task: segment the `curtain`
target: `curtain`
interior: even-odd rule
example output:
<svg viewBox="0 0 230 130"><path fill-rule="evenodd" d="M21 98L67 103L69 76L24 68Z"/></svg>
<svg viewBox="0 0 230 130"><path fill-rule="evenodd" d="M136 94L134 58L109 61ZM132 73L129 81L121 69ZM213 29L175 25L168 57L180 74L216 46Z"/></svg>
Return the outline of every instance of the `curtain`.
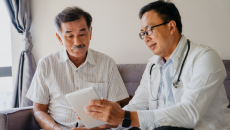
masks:
<svg viewBox="0 0 230 130"><path fill-rule="evenodd" d="M29 88L34 74L36 69L36 64L33 56L31 52L32 46L32 39L30 31L31 21L31 13L30 0L3 0L5 4L9 14L11 21L15 28L18 32L19 33L23 35L24 47L24 48L21 53L18 66L18 71L15 79L16 79L14 86L14 90L12 102L12 106L13 108L20 107L24 107L33 105L32 101L25 97L27 92Z"/></svg>

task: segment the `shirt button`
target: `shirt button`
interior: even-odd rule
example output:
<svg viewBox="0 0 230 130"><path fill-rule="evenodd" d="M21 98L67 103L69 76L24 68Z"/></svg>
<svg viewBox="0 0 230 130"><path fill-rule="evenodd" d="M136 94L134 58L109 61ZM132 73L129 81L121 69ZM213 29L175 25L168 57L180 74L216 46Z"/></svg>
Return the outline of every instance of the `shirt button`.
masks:
<svg viewBox="0 0 230 130"><path fill-rule="evenodd" d="M149 128L146 129L149 130Z"/></svg>
<svg viewBox="0 0 230 130"><path fill-rule="evenodd" d="M173 126L176 126L176 123L173 121L169 123Z"/></svg>
<svg viewBox="0 0 230 130"><path fill-rule="evenodd" d="M77 91L79 88L80 87L76 87Z"/></svg>

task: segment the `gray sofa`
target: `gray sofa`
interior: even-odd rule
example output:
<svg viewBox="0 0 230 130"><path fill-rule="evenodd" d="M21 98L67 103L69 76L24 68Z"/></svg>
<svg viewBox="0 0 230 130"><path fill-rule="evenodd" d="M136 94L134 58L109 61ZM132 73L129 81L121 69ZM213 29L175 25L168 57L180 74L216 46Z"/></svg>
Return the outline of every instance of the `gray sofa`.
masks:
<svg viewBox="0 0 230 130"><path fill-rule="evenodd" d="M40 129L36 122L34 118L33 113L32 107L26 107L22 108L17 108L0 111L0 130L38 130ZM127 89L130 96L130 98L125 101L122 102L121 105L122 106L126 105L132 97L134 95L135 91L140 83L140 80L144 71L146 64L119 64L118 67L119 71ZM227 76L224 82L229 101L230 99L230 60L224 60L223 62L226 68L227 74Z"/></svg>

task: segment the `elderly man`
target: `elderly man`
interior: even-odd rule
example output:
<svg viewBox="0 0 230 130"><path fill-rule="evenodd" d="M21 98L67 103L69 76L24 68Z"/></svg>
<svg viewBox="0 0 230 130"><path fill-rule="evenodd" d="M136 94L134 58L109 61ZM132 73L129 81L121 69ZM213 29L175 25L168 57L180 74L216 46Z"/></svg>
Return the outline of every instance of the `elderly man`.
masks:
<svg viewBox="0 0 230 130"><path fill-rule="evenodd" d="M230 111L227 107L229 104L223 82L226 76L226 71L222 61L216 51L209 47L204 45L194 43L187 39L182 33L182 27L181 18L179 12L173 3L160 0L148 4L141 9L139 15L141 22L141 28L140 37L154 54L153 58L150 58L142 78L140 85L136 91L134 96L127 106L122 109L115 103L106 100L102 101L91 101L89 106L86 106L87 112L92 118L98 119L106 122L112 125L121 125L120 128L133 126L134 127L139 127L143 130L151 130L155 129L160 130L180 130L184 129L205 130L230 130Z"/></svg>
<svg viewBox="0 0 230 130"><path fill-rule="evenodd" d="M68 102L65 97L66 94L88 87L95 87L100 96L105 98L111 101L116 102L128 97L128 94L117 68L114 60L106 55L98 52L89 48L89 44L92 36L92 28L91 26L92 18L90 14L77 7L69 7L58 14L55 18L55 23L57 30L56 35L62 46L64 44L64 49L51 54L40 59L38 63L36 72L32 81L30 89L28 90L27 97L34 102L34 115L36 120L40 127L46 130L86 129L84 128L75 128L76 125L83 126L77 118L77 114L74 113L73 109Z"/></svg>

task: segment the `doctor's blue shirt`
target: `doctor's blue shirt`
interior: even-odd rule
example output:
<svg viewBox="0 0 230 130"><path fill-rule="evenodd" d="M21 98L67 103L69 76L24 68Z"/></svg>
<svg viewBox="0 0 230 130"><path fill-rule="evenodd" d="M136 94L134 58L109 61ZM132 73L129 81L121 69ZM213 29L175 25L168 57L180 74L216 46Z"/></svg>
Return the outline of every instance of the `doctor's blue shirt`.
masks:
<svg viewBox="0 0 230 130"><path fill-rule="evenodd" d="M160 66L161 78L159 86L158 95L158 101L157 108L162 108L170 106L174 104L175 104L174 95L173 97L172 87L173 81L175 77L174 76L174 69L173 58L177 52L180 45L181 39L176 48L167 61L165 62L163 58L159 58L158 62L157 60L155 64Z"/></svg>

